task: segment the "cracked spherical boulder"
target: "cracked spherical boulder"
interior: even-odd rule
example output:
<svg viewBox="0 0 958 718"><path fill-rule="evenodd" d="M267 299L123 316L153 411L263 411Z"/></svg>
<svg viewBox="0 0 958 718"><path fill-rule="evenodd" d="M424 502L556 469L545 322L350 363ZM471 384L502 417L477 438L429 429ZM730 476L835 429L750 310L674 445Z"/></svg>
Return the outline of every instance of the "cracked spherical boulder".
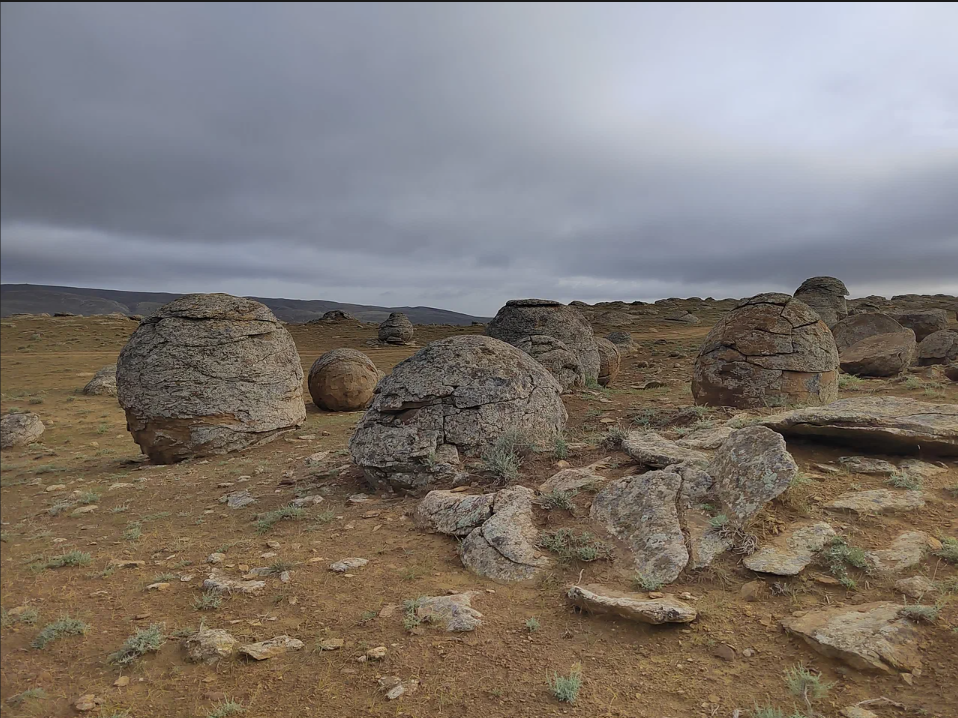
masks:
<svg viewBox="0 0 958 718"><path fill-rule="evenodd" d="M559 341L577 358L579 366L579 375L574 386L584 386L588 378L595 380L599 377L600 358L592 327L578 308L550 300L533 299L509 300L487 327L487 335L521 348L531 338L544 335Z"/></svg>
<svg viewBox="0 0 958 718"><path fill-rule="evenodd" d="M621 356L618 347L609 340L604 338L598 338L596 342L600 357L600 367L597 380L600 385L604 387L609 385L616 377L619 373L621 361Z"/></svg>
<svg viewBox="0 0 958 718"><path fill-rule="evenodd" d="M128 428L144 453L157 463L170 463L193 457L225 453L268 441L305 422L306 413L302 395L303 371L291 336L264 304L225 294L193 294L174 300L143 320L119 355L116 372L118 401L126 413Z"/></svg>
<svg viewBox="0 0 958 718"><path fill-rule="evenodd" d="M414 335L414 327L406 315L400 312L395 312L390 314L388 318L378 326L378 338L380 342L392 344L408 344L412 339Z"/></svg>
<svg viewBox="0 0 958 718"><path fill-rule="evenodd" d="M549 371L559 383L563 393L569 392L574 388L582 385L582 371L578 357L561 341L552 336L542 335L533 335L520 339L515 346L529 355Z"/></svg>
<svg viewBox="0 0 958 718"><path fill-rule="evenodd" d="M697 405L755 408L793 404L818 405L837 400L839 356L832 334L821 319L801 301L784 294L769 293L755 296L740 303L716 324L707 336L696 360L691 388Z"/></svg>
<svg viewBox="0 0 958 718"><path fill-rule="evenodd" d="M372 400L375 386L384 375L366 355L356 349L342 348L325 353L315 361L309 372L307 385L312 399L317 407L330 411L357 411L366 408Z"/></svg>
<svg viewBox="0 0 958 718"><path fill-rule="evenodd" d="M822 320L830 328L849 315L845 298L849 293L843 282L833 277L821 276L805 280L795 293L794 297L800 300L810 307Z"/></svg>
<svg viewBox="0 0 958 718"><path fill-rule="evenodd" d="M457 475L462 457L478 457L507 432L518 431L530 442L546 445L564 428L567 415L560 396L561 388L553 376L527 354L503 342L485 336L457 336L433 342L398 365L376 387L374 399L350 441L351 456L373 486L417 494Z"/></svg>

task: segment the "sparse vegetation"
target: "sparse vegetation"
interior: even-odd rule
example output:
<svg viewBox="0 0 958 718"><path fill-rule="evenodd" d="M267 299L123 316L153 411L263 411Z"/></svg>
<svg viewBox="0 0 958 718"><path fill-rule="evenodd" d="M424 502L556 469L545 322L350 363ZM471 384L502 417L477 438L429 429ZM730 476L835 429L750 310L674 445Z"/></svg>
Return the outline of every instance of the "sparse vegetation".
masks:
<svg viewBox="0 0 958 718"><path fill-rule="evenodd" d="M11 613L5 610L0 611L0 626L5 627L18 624L31 625L35 624L39 617L39 612L35 609L31 607L15 613Z"/></svg>
<svg viewBox="0 0 958 718"><path fill-rule="evenodd" d="M299 520L304 518L307 514L305 509L289 505L258 516L255 525L257 533L261 534L269 531L279 522L285 520Z"/></svg>
<svg viewBox="0 0 958 718"><path fill-rule="evenodd" d="M148 583L166 583L174 581L177 578L175 574L167 572L164 572L153 576Z"/></svg>
<svg viewBox="0 0 958 718"><path fill-rule="evenodd" d="M403 624L406 631L411 631L422 623L422 619L417 616L417 610L422 601L422 597L415 599L411 599L403 601L404 617Z"/></svg>
<svg viewBox="0 0 958 718"><path fill-rule="evenodd" d="M548 494L543 495L541 499L541 505L548 510L557 509L572 511L574 508L573 498L578 494L575 490L568 491L554 490Z"/></svg>
<svg viewBox="0 0 958 718"><path fill-rule="evenodd" d="M852 375L843 374L839 376L839 388L848 391L859 391L864 389L866 385L866 382L860 378Z"/></svg>
<svg viewBox="0 0 958 718"><path fill-rule="evenodd" d="M81 620L71 618L68 616L61 616L58 620L45 626L34 639L31 644L32 648L42 649L48 644L66 636L77 635L83 635L89 630L90 626Z"/></svg>
<svg viewBox="0 0 958 718"><path fill-rule="evenodd" d="M923 622L932 623L936 622L939 616L940 610L938 606L918 605L911 605L900 608L899 615L915 622Z"/></svg>
<svg viewBox="0 0 958 718"><path fill-rule="evenodd" d="M127 541L136 541L140 539L142 535L142 530L140 522L131 522L126 528L122 537Z"/></svg>
<svg viewBox="0 0 958 718"><path fill-rule="evenodd" d="M101 498L100 494L94 491L88 491L79 495L76 500L76 503L82 505L88 505L97 503Z"/></svg>
<svg viewBox="0 0 958 718"><path fill-rule="evenodd" d="M569 452L567 439L561 434L557 434L553 440L553 457L558 460L563 460L568 458Z"/></svg>
<svg viewBox="0 0 958 718"><path fill-rule="evenodd" d="M709 524L711 528L716 529L722 528L728 524L728 516L725 514L719 514L709 519Z"/></svg>
<svg viewBox="0 0 958 718"><path fill-rule="evenodd" d="M835 537L822 554L823 559L826 563L831 574L837 578L846 588L853 589L857 588L857 583L848 574L847 567L850 566L867 572L869 568L866 553L860 548L849 545L843 537Z"/></svg>
<svg viewBox="0 0 958 718"><path fill-rule="evenodd" d="M563 528L552 532L543 532L539 534L538 545L543 548L557 554L562 561L569 561L576 560L586 562L590 562L601 559L609 559L612 555L612 548L586 531L578 535L572 530L567 528Z"/></svg>
<svg viewBox="0 0 958 718"><path fill-rule="evenodd" d="M582 679L581 666L577 664L572 667L569 676L563 676L557 673L553 673L553 675L549 680L549 689L552 694L559 702L574 703L577 698L582 685Z"/></svg>
<svg viewBox="0 0 958 718"><path fill-rule="evenodd" d="M33 700L41 700L47 698L47 693L41 688L38 687L34 688L28 689L7 699L8 704L15 707L22 705L28 701Z"/></svg>
<svg viewBox="0 0 958 718"><path fill-rule="evenodd" d="M109 663L121 666L131 664L148 653L159 651L165 639L163 632L163 626L159 624L151 624L148 628L139 630L132 636L128 638L120 650L109 656Z"/></svg>
<svg viewBox="0 0 958 718"><path fill-rule="evenodd" d="M66 553L53 557L39 565L39 570L50 569L54 569L64 567L77 567L84 566L90 563L92 559L91 554L74 549Z"/></svg>
<svg viewBox="0 0 958 718"><path fill-rule="evenodd" d="M199 596L195 597L192 603L193 608L200 611L209 610L216 610L222 605L222 596L213 591L207 591Z"/></svg>
<svg viewBox="0 0 958 718"><path fill-rule="evenodd" d="M825 697L829 691L836 684L823 682L820 675L812 672L803 665L800 664L787 670L785 674L786 686L792 694L805 700L808 705Z"/></svg>
<svg viewBox="0 0 958 718"><path fill-rule="evenodd" d="M537 632L540 628L540 623L537 618L533 617L525 621L525 626L527 630L531 633Z"/></svg>
<svg viewBox="0 0 958 718"><path fill-rule="evenodd" d="M627 435L627 434L620 426L612 426L603 434L601 442L602 446L611 449L616 450L620 448Z"/></svg>
<svg viewBox="0 0 958 718"><path fill-rule="evenodd" d="M921 490L922 484L920 477L914 477L904 472L895 472L886 482L893 487L911 490Z"/></svg>
<svg viewBox="0 0 958 718"><path fill-rule="evenodd" d="M207 718L226 718L229 716L245 712L246 708L240 704L231 700L227 700L219 705L207 714Z"/></svg>
<svg viewBox="0 0 958 718"><path fill-rule="evenodd" d="M944 560L954 564L958 564L958 540L954 537L941 537L942 548L933 553Z"/></svg>
<svg viewBox="0 0 958 718"><path fill-rule="evenodd" d="M640 573L633 578L633 587L646 591L658 591L662 586L661 582L646 576Z"/></svg>
<svg viewBox="0 0 958 718"><path fill-rule="evenodd" d="M486 470L498 479L501 483L510 484L518 480L523 455L528 450L530 445L522 433L515 430L508 430L501 435L487 451L483 454L482 459Z"/></svg>

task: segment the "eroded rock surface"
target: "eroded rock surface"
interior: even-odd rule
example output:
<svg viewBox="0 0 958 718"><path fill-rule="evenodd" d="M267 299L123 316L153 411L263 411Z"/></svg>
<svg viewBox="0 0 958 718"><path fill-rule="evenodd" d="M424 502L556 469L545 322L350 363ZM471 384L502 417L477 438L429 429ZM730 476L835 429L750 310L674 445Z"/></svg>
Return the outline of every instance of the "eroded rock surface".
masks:
<svg viewBox="0 0 958 718"><path fill-rule="evenodd" d="M704 465L708 462L708 455L700 451L682 446L675 442L668 439L653 431L635 431L629 433L622 442L622 448L631 458L640 464L652 468L664 468L671 465L686 462Z"/></svg>
<svg viewBox="0 0 958 718"><path fill-rule="evenodd" d="M958 455L958 404L934 404L906 398L869 396L839 400L826 406L805 408L773 415L765 418L763 424L786 436L809 436L873 448L883 452L922 452L951 456Z"/></svg>
<svg viewBox="0 0 958 718"><path fill-rule="evenodd" d="M631 333L624 331L615 331L608 334L606 338L617 347L622 355L626 355L632 352L635 347L635 343Z"/></svg>
<svg viewBox="0 0 958 718"><path fill-rule="evenodd" d="M235 652L239 644L238 640L225 630L207 628L201 625L199 630L185 639L184 644L190 661L213 664L223 659L231 657Z"/></svg>
<svg viewBox="0 0 958 718"><path fill-rule="evenodd" d="M325 353L314 362L309 372L307 382L310 395L315 405L327 411L357 411L366 408L372 400L376 384L385 375L375 365L369 357L356 349L342 348Z"/></svg>
<svg viewBox="0 0 958 718"><path fill-rule="evenodd" d="M597 473L598 469L606 467L609 457L589 466L581 468L569 468L563 469L553 475L538 487L539 492L544 495L556 492L580 491L590 487L599 486L606 482L607 478Z"/></svg>
<svg viewBox="0 0 958 718"><path fill-rule="evenodd" d="M262 592L266 585L264 581L232 579L224 575L219 571L214 569L203 583L203 589L206 591L211 591L219 593L230 593L235 592L250 595L257 595ZM221 554L212 554L211 557L214 556Z"/></svg>
<svg viewBox="0 0 958 718"><path fill-rule="evenodd" d="M225 453L269 441L304 422L306 414L302 396L303 372L293 339L268 308L258 302L224 294L194 294L176 299L142 321L119 355L116 377L118 401L126 412L128 428L144 453L157 463L169 463L192 457Z"/></svg>
<svg viewBox="0 0 958 718"><path fill-rule="evenodd" d="M417 618L422 621L431 624L442 624L449 632L466 632L474 630L481 625L482 614L471 606L471 601L482 594L478 591L469 591L451 595L431 597L421 597L417 599L414 611Z"/></svg>
<svg viewBox="0 0 958 718"><path fill-rule="evenodd" d="M915 625L899 615L903 606L888 602L876 602L850 607L839 607L807 612L803 616L783 618L782 625L787 631L799 635L814 649L824 655L839 659L859 670L891 673L898 671L910 672L922 666L917 644L919 635Z"/></svg>
<svg viewBox="0 0 958 718"><path fill-rule="evenodd" d="M907 312L895 315L895 319L903 326L914 331L917 341L920 342L933 333L948 328L948 315L944 309L929 309L925 310Z"/></svg>
<svg viewBox="0 0 958 718"><path fill-rule="evenodd" d="M806 279L794 294L795 298L800 300L816 312L825 324L830 328L848 315L848 311L845 298L849 293L843 282L833 277L822 276Z"/></svg>
<svg viewBox="0 0 958 718"><path fill-rule="evenodd" d="M843 371L854 376L867 377L881 377L894 376L906 370L913 362L917 347L914 332L908 328L898 332L873 335L846 348L840 353L840 366Z"/></svg>
<svg viewBox="0 0 958 718"><path fill-rule="evenodd" d="M936 545L940 549L940 543L928 534L922 531L909 531L901 534L894 539L888 548L866 552L866 558L873 570L880 573L895 573L913 567L921 562L926 552L930 550Z"/></svg>
<svg viewBox="0 0 958 718"><path fill-rule="evenodd" d="M443 534L464 537L487 520L492 514L496 494L470 495L441 490L436 490L428 493L419 504L416 511L416 521L418 525Z"/></svg>
<svg viewBox="0 0 958 718"><path fill-rule="evenodd" d="M831 328L837 349L840 353L849 347L863 340L875 335L901 332L905 328L889 315L881 313L867 313L850 316L840 321Z"/></svg>
<svg viewBox="0 0 958 718"><path fill-rule="evenodd" d="M0 448L4 449L25 446L36 441L43 433L45 428L37 413L10 413L3 416L0 420Z"/></svg>
<svg viewBox="0 0 958 718"><path fill-rule="evenodd" d="M743 564L752 571L786 576L795 575L801 572L836 534L829 524L821 522L813 524L793 527L787 532L775 538L770 545L764 546L744 559Z"/></svg>
<svg viewBox="0 0 958 718"><path fill-rule="evenodd" d="M821 404L836 400L838 391L838 352L829 329L807 305L785 294L761 294L744 301L719 321L708 334L696 360L693 374L692 391L697 404L703 405L757 408L792 403Z"/></svg>
<svg viewBox="0 0 958 718"><path fill-rule="evenodd" d="M388 318L379 325L378 332L378 338L380 342L403 345L411 342L414 335L414 326L405 314L400 312L395 312L390 314Z"/></svg>
<svg viewBox="0 0 958 718"><path fill-rule="evenodd" d="M918 346L917 351L918 364L922 366L945 364L958 361L958 331L948 330L940 330L930 334L923 339Z"/></svg>
<svg viewBox="0 0 958 718"><path fill-rule="evenodd" d="M286 635L281 635L268 640L244 645L239 648L239 653L245 655L258 661L265 660L279 656L291 651L296 651L304 649L304 642Z"/></svg>
<svg viewBox="0 0 958 718"><path fill-rule="evenodd" d="M116 364L105 367L97 371L94 376L84 387L82 391L83 395L113 396L117 396L116 369Z"/></svg>
<svg viewBox="0 0 958 718"><path fill-rule="evenodd" d="M540 334L521 338L514 344L517 348L528 354L549 371L558 382L564 394L584 385L584 376L578 356L560 340L554 337Z"/></svg>
<svg viewBox="0 0 958 718"><path fill-rule="evenodd" d="M580 608L594 614L610 614L629 620L656 625L667 623L688 623L696 619L697 613L692 606L669 595L654 599L648 599L638 594L618 591L601 585L593 585L579 586L571 586L567 594L569 600Z"/></svg>
<svg viewBox="0 0 958 718"><path fill-rule="evenodd" d="M924 507L925 501L923 493L919 491L898 491L886 489L869 490L845 493L825 505L826 509L854 511L861 514L880 514L890 512L915 510Z"/></svg>
<svg viewBox="0 0 958 718"><path fill-rule="evenodd" d="M460 456L479 456L507 431L517 431L536 444L547 445L563 430L567 417L560 395L560 386L548 371L523 352L503 342L485 336L458 336L433 342L399 365L378 384L373 401L350 440L351 456L373 486L417 493L439 480L452 479L460 469Z"/></svg>

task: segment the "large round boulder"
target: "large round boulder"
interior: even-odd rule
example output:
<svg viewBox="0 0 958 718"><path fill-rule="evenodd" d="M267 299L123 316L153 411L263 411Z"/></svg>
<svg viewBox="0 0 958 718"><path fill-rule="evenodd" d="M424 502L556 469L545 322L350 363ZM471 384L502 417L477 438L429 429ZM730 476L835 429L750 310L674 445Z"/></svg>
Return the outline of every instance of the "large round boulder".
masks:
<svg viewBox="0 0 958 718"><path fill-rule="evenodd" d="M923 341L926 337L935 332L946 329L948 325L948 313L943 309L932 309L927 310L907 312L895 315L895 319L903 326L914 331L918 342Z"/></svg>
<svg viewBox="0 0 958 718"><path fill-rule="evenodd" d="M395 312L390 314L386 320L379 325L378 334L378 338L380 342L403 345L411 342L414 335L414 327L406 315L400 312Z"/></svg>
<svg viewBox="0 0 958 718"><path fill-rule="evenodd" d="M833 277L821 276L805 280L793 296L808 305L822 320L828 327L832 326L849 315L845 298L849 293L843 282Z"/></svg>
<svg viewBox="0 0 958 718"><path fill-rule="evenodd" d="M39 416L34 413L10 413L3 416L0 420L0 449L5 449L25 446L36 441L43 433L45 428Z"/></svg>
<svg viewBox="0 0 958 718"><path fill-rule="evenodd" d="M837 398L839 357L832 334L819 316L801 301L784 294L761 294L741 302L715 325L707 336L696 360L693 374L692 391L696 404L703 405L755 408L796 403L817 405L829 403Z"/></svg>
<svg viewBox="0 0 958 718"><path fill-rule="evenodd" d="M377 368L370 358L358 350L347 348L341 348L325 353L314 362L309 372L307 383L310 395L316 406L327 411L354 411L365 409L372 400L375 386L384 375Z"/></svg>
<svg viewBox="0 0 958 718"><path fill-rule="evenodd" d="M225 453L268 441L305 422L306 413L302 395L303 373L297 350L288 332L265 305L255 301L224 294L193 294L173 300L142 321L119 355L116 375L119 404L125 409L128 428L144 453L157 463L168 463L199 456Z"/></svg>
<svg viewBox="0 0 958 718"><path fill-rule="evenodd" d="M917 353L919 365L925 366L939 364L947 364L958 361L958 331L948 330L941 330L928 335L918 345Z"/></svg>
<svg viewBox="0 0 958 718"><path fill-rule="evenodd" d="M873 335L862 340L843 350L840 354L840 367L845 372L856 376L873 377L895 376L908 368L914 359L916 350L915 333L908 328L897 332Z"/></svg>
<svg viewBox="0 0 958 718"><path fill-rule="evenodd" d="M600 357L600 367L597 381L602 386L608 386L616 377L620 371L621 357L618 348L610 340L603 338L598 338L596 341Z"/></svg>
<svg viewBox="0 0 958 718"><path fill-rule="evenodd" d="M607 335L606 339L613 343L618 348L621 355L626 355L635 349L635 343L631 333L624 331L614 331Z"/></svg>
<svg viewBox="0 0 958 718"><path fill-rule="evenodd" d="M576 386L583 386L589 378L598 380L600 360L593 329L579 309L550 300L533 299L509 300L499 311L487 327L487 335L518 347L523 340L540 335L552 337L563 343L578 359L580 371Z"/></svg>
<svg viewBox="0 0 958 718"><path fill-rule="evenodd" d="M97 371L94 376L84 387L82 391L83 395L108 396L117 396L116 371L116 364L105 367Z"/></svg>
<svg viewBox="0 0 958 718"><path fill-rule="evenodd" d="M319 318L311 320L307 324L330 323L336 323L341 322L356 321L356 318L344 311L338 309L334 309L326 312Z"/></svg>
<svg viewBox="0 0 958 718"><path fill-rule="evenodd" d="M516 347L528 354L548 370L559 383L563 393L567 393L573 388L581 385L582 372L578 357L561 341L552 336L544 335L533 335L521 339L517 342Z"/></svg>
<svg viewBox="0 0 958 718"><path fill-rule="evenodd" d="M854 344L871 336L899 332L905 328L888 314L874 312L852 315L838 322L831 329L837 348L840 353Z"/></svg>
<svg viewBox="0 0 958 718"><path fill-rule="evenodd" d="M417 494L438 482L451 479L459 472L462 457L478 457L507 433L516 432L530 442L547 446L565 426L567 415L560 396L561 388L552 375L529 355L512 346L489 337L464 335L435 341L401 363L378 384L372 403L350 441L350 453L372 486Z"/></svg>

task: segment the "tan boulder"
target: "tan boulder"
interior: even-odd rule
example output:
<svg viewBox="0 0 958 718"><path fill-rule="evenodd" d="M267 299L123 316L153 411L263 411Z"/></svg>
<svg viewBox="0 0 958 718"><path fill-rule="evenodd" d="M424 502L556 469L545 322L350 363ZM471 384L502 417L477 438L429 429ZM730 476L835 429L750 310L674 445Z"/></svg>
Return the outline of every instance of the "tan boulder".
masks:
<svg viewBox="0 0 958 718"><path fill-rule="evenodd" d="M355 411L365 409L372 400L375 388L378 382L384 375L366 355L355 349L344 348L333 350L324 354L313 363L308 376L308 390L316 407L330 411Z"/></svg>

